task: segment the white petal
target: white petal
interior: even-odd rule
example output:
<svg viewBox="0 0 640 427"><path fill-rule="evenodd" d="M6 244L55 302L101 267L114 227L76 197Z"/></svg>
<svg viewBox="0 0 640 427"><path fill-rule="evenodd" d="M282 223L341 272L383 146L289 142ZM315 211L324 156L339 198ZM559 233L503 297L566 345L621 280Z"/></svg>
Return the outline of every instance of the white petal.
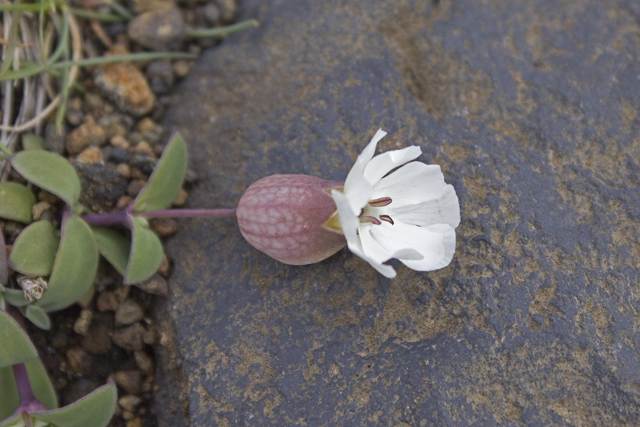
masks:
<svg viewBox="0 0 640 427"><path fill-rule="evenodd" d="M357 158L345 181L344 190L352 210L358 216L361 210L370 198L372 190L370 183L364 177L364 172L367 165L372 159L376 149L377 144L387 133L380 128L369 143Z"/></svg>
<svg viewBox="0 0 640 427"><path fill-rule="evenodd" d="M364 177L370 184L374 185L383 177L395 168L415 159L421 155L421 148L417 146L411 146L403 149L390 151L386 152L374 157L367 165L364 172Z"/></svg>
<svg viewBox="0 0 640 427"><path fill-rule="evenodd" d="M336 205L343 233L347 241L349 247L353 252L357 251L362 252L360 239L357 233L359 223L359 218L352 210L346 195L335 189L331 191L331 195Z"/></svg>
<svg viewBox="0 0 640 427"><path fill-rule="evenodd" d="M377 210L384 210L384 214L389 215L393 220L413 225L425 227L436 224L447 224L454 228L458 226L460 222L460 210L458 198L453 185L446 185L445 190L439 197L420 203L413 205L408 205L402 206L395 203L395 199L390 205Z"/></svg>
<svg viewBox="0 0 640 427"><path fill-rule="evenodd" d="M401 223L390 224L384 223L371 227L371 237L377 243L376 250L380 252L380 246L389 253L399 254L404 250L411 249L422 255L423 259L419 260L398 258L407 266L417 271L429 271L444 267L449 263L455 250L455 230L448 225L443 224L427 227L418 227ZM369 244L363 239L362 243L365 253L369 252Z"/></svg>
<svg viewBox="0 0 640 427"><path fill-rule="evenodd" d="M372 230L378 225L364 224L359 227L359 234L362 244L363 254L359 256L365 260L379 272L388 278L393 278L397 275L394 268L388 265L382 264L393 257L393 253L391 253L372 238Z"/></svg>
<svg viewBox="0 0 640 427"><path fill-rule="evenodd" d="M439 165L429 165L419 162L412 162L407 164L380 180L374 187L372 199L376 199L382 197L392 197L392 206L400 206L421 203L441 196L445 191L447 187Z"/></svg>

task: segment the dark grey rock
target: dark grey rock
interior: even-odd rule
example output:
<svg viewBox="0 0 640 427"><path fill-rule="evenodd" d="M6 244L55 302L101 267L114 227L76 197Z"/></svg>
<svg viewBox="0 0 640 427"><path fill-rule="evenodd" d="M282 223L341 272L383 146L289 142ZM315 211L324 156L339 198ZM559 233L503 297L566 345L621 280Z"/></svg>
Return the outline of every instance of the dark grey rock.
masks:
<svg viewBox="0 0 640 427"><path fill-rule="evenodd" d="M165 94L171 90L175 81L175 77L172 64L165 61L155 61L148 65L146 69L146 73L151 89L157 94Z"/></svg>
<svg viewBox="0 0 640 427"><path fill-rule="evenodd" d="M117 173L113 165L96 163L90 164L85 164L75 163L74 166L80 178L82 186L82 190L80 202L95 212L104 212L112 209L117 203L118 199L126 193L128 184L127 180L121 175Z"/></svg>
<svg viewBox="0 0 640 427"><path fill-rule="evenodd" d="M185 36L186 25L181 11L177 8L166 9L150 11L141 14L129 22L128 29L128 34L131 39L145 47L155 50L162 51L176 49L180 44Z"/></svg>
<svg viewBox="0 0 640 427"><path fill-rule="evenodd" d="M242 238L233 219L181 221L180 231L164 247L175 264L168 298L154 316L163 337L158 352L156 408L161 426L204 425L413 426L612 426L635 425L640 418L640 314L639 310L640 208L640 80L639 7L635 1L551 2L547 0L374 1L244 0L239 18L258 18L261 27L233 36L203 56L180 88L166 123L182 131L190 147L191 165L202 179L190 192L189 207L233 207L250 183L273 173L303 173L334 180L344 179L355 157L380 126L389 132L381 151L418 143L423 149L422 161L440 164L460 197L462 215L456 255L449 268L421 274L400 266L397 278L390 282L345 249L319 265L288 267L251 248Z"/></svg>
<svg viewBox="0 0 640 427"><path fill-rule="evenodd" d="M142 154L135 154L131 160L131 165L139 169L143 174L150 175L157 164L158 159L153 158L146 156Z"/></svg>

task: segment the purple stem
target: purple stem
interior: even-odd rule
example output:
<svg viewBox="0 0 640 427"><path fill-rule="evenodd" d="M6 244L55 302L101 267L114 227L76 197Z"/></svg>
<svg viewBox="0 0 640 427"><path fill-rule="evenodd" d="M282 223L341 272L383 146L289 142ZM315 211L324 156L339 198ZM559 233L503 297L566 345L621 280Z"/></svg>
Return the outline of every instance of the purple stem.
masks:
<svg viewBox="0 0 640 427"><path fill-rule="evenodd" d="M128 212L124 211L119 211L121 212L117 212L98 214L90 214L82 215L81 218L90 225L95 226L117 225L121 225L129 228Z"/></svg>
<svg viewBox="0 0 640 427"><path fill-rule="evenodd" d="M12 365L12 368L16 384L20 401L20 404L15 413L23 412L46 411L49 410L39 401L35 397L31 386L26 367L24 363L21 363Z"/></svg>
<svg viewBox="0 0 640 427"><path fill-rule="evenodd" d="M180 217L197 217L201 218L208 217L232 217L236 215L236 209L170 209L166 210L148 211L135 213L133 214L148 218L171 217L177 218Z"/></svg>

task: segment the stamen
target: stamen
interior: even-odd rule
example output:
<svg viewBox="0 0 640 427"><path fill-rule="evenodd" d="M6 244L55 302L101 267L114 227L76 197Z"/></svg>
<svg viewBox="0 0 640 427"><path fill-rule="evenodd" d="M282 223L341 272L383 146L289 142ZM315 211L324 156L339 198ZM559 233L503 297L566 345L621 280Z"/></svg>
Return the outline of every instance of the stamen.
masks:
<svg viewBox="0 0 640 427"><path fill-rule="evenodd" d="M384 197L376 199L375 199L368 202L369 205L373 207L381 207L386 206L392 203L392 199L389 197Z"/></svg>
<svg viewBox="0 0 640 427"><path fill-rule="evenodd" d="M394 222L390 216L386 215L380 215L380 219L384 221L388 222L393 225L394 225Z"/></svg>
<svg viewBox="0 0 640 427"><path fill-rule="evenodd" d="M380 220L372 216L361 216L360 219L362 221L371 223L376 225L380 225L381 224Z"/></svg>

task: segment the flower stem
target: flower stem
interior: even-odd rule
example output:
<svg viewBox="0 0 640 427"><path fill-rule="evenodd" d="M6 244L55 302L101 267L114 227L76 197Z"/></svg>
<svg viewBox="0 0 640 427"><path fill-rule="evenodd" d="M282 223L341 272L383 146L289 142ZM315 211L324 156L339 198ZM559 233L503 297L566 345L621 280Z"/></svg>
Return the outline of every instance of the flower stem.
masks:
<svg viewBox="0 0 640 427"><path fill-rule="evenodd" d="M186 34L190 37L195 38L218 38L253 27L257 27L259 25L257 20L251 19L239 23L223 27L210 29L197 29L187 30Z"/></svg>
<svg viewBox="0 0 640 427"><path fill-rule="evenodd" d="M166 210L163 210L140 212L133 214L149 218L172 217L176 218L181 217L197 217L201 218L208 217L232 217L236 215L236 209L170 209Z"/></svg>
<svg viewBox="0 0 640 427"><path fill-rule="evenodd" d="M122 225L123 226L128 227L129 223L128 218L128 213L125 211L116 212L99 214L90 214L82 215L81 218L88 224L92 226Z"/></svg>
<svg viewBox="0 0 640 427"><path fill-rule="evenodd" d="M30 382L25 363L20 363L18 364L12 365L12 368L16 384L20 401L20 404L16 412L27 411L25 412L40 411L44 411L49 410L42 403L38 401L34 395Z"/></svg>

